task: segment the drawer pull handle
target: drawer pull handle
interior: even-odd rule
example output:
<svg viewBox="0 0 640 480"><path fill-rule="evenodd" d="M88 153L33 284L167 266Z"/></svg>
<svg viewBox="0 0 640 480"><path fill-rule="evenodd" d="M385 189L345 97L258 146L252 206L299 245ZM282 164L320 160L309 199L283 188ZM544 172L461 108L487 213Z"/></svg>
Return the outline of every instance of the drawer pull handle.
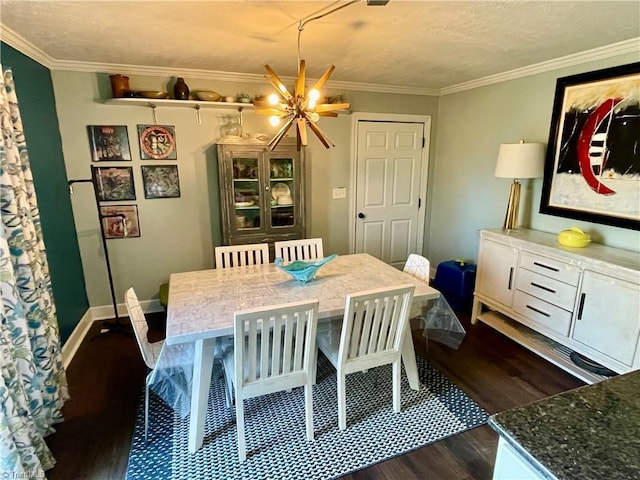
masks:
<svg viewBox="0 0 640 480"><path fill-rule="evenodd" d="M551 315L547 313L529 305L526 305L526 309L527 308L535 312L547 317L551 317Z"/></svg>
<svg viewBox="0 0 640 480"><path fill-rule="evenodd" d="M582 318L583 311L586 298L586 294L584 293L582 293L580 297L579 310L578 308L577 320L581 320Z"/></svg>
<svg viewBox="0 0 640 480"><path fill-rule="evenodd" d="M508 284L508 290L511 290L512 288L513 279L514 267L511 267L510 270Z"/></svg>
<svg viewBox="0 0 640 480"><path fill-rule="evenodd" d="M559 268L550 266L533 261L535 262L532 263L536 266L550 270L555 272L559 272L560 270Z"/></svg>
<svg viewBox="0 0 640 480"><path fill-rule="evenodd" d="M530 282L531 285L551 293L555 293L557 292L553 289L533 282Z"/></svg>

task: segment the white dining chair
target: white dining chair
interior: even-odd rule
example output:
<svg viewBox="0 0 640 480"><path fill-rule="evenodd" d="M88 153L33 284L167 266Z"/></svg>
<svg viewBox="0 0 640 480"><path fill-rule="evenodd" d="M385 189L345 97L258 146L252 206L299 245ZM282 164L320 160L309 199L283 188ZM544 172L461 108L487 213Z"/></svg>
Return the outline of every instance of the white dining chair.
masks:
<svg viewBox="0 0 640 480"><path fill-rule="evenodd" d="M177 372L181 372L189 376L193 368L193 351L192 344L167 345L163 340L155 342L148 342L148 326L145 316L134 289L130 286L125 293L125 303L127 311L142 358L149 371L145 379L144 441L146 446L148 439L149 409L149 394L150 386L163 381L168 382L171 375ZM217 340L214 350L214 357L220 361L226 351L232 351L232 338ZM186 401L185 405L189 403L189 398L177 398L180 394L179 389L168 387L164 392L170 392L172 407L177 407L181 401Z"/></svg>
<svg viewBox="0 0 640 480"><path fill-rule="evenodd" d="M214 248L215 256L216 268L226 268L242 266L269 264L269 251L267 242L258 244L248 244L242 245L220 246Z"/></svg>
<svg viewBox="0 0 640 480"><path fill-rule="evenodd" d="M315 260L323 258L323 242L322 238L313 238L311 239L306 239L283 241L279 241L274 243L275 258L282 258L284 263L300 260L306 261L311 260Z"/></svg>
<svg viewBox="0 0 640 480"><path fill-rule="evenodd" d="M308 440L314 440L312 386L314 382L315 346L319 300L312 300L241 311L234 314L234 350L226 354L223 360L228 393L235 387L235 396L238 448L240 461L246 460L244 409L243 400L297 387L304 386L305 402L306 436Z"/></svg>
<svg viewBox="0 0 640 480"><path fill-rule="evenodd" d="M149 395L149 384L165 341L149 342L147 337L148 331L148 325L140 304L133 288L129 288L125 293L125 303L129 318L131 322L136 340L140 350L143 360L150 371L145 378L145 391L144 432L145 446L148 438Z"/></svg>
<svg viewBox="0 0 640 480"><path fill-rule="evenodd" d="M370 290L348 295L346 300L345 311L343 319L323 323L318 327L317 346L337 369L338 421L340 430L346 429L346 375L392 363L393 389L393 410L400 413L401 405L401 359L403 339L415 286L411 285L401 285L394 288L383 288Z"/></svg>
<svg viewBox="0 0 640 480"><path fill-rule="evenodd" d="M428 285L430 281L430 261L426 258L418 254L410 254L405 264L403 271L404 272L422 281Z"/></svg>

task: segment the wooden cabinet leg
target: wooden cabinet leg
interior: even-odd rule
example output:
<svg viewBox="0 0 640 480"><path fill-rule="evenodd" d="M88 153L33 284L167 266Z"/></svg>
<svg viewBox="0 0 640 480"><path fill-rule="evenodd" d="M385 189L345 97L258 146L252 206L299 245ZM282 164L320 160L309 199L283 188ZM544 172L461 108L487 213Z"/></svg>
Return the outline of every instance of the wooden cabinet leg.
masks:
<svg viewBox="0 0 640 480"><path fill-rule="evenodd" d="M477 325L478 317L481 313L482 307L482 302L480 302L474 295L471 318L471 322L474 326L476 323Z"/></svg>

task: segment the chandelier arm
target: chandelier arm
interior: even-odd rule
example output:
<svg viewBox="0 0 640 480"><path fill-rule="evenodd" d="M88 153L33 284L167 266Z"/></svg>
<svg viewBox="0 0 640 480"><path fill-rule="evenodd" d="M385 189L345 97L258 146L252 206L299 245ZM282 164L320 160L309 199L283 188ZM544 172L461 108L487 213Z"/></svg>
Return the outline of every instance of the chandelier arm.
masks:
<svg viewBox="0 0 640 480"><path fill-rule="evenodd" d="M304 98L305 92L305 60L300 60L299 63L298 78L295 87L295 96L298 97Z"/></svg>
<svg viewBox="0 0 640 480"><path fill-rule="evenodd" d="M351 107L349 103L340 103L338 104L320 104L316 106L315 110L317 113L334 111L335 110L347 109Z"/></svg>
<svg viewBox="0 0 640 480"><path fill-rule="evenodd" d="M287 100L291 100L292 96L284 84L272 68L268 64L264 65L264 66L269 75L264 77L279 91L280 91Z"/></svg>
<svg viewBox="0 0 640 480"><path fill-rule="evenodd" d="M269 149L272 150L277 146L281 139L282 139L294 122L296 117L292 116L286 122L283 126L271 140L268 145Z"/></svg>
<svg viewBox="0 0 640 480"><path fill-rule="evenodd" d="M330 117L338 117L338 114L335 112L316 112L319 116Z"/></svg>
<svg viewBox="0 0 640 480"><path fill-rule="evenodd" d="M335 146L322 131L315 122L311 121L309 114L305 112L305 116L308 120L307 123L311 129L316 135L326 148L330 148L330 146L336 147Z"/></svg>
<svg viewBox="0 0 640 480"><path fill-rule="evenodd" d="M304 118L298 118L297 121L297 127L298 133L300 140L301 145L307 146L306 145L308 144L307 139L307 133L306 126L307 120Z"/></svg>
<svg viewBox="0 0 640 480"><path fill-rule="evenodd" d="M273 108L258 108L254 110L254 113L259 114L266 115L270 115L282 117L287 115L287 113L288 112Z"/></svg>
<svg viewBox="0 0 640 480"><path fill-rule="evenodd" d="M312 89L319 91L329 78L335 69L335 65L331 65L324 74L317 82Z"/></svg>

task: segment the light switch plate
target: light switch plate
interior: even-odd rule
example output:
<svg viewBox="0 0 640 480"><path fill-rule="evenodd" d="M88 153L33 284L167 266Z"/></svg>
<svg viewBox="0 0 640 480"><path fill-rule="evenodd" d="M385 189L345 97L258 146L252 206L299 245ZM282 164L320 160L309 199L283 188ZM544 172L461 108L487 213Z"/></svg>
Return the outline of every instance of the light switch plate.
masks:
<svg viewBox="0 0 640 480"><path fill-rule="evenodd" d="M342 199L346 198L346 187L336 187L338 188L333 188L332 193L332 198L335 199Z"/></svg>

